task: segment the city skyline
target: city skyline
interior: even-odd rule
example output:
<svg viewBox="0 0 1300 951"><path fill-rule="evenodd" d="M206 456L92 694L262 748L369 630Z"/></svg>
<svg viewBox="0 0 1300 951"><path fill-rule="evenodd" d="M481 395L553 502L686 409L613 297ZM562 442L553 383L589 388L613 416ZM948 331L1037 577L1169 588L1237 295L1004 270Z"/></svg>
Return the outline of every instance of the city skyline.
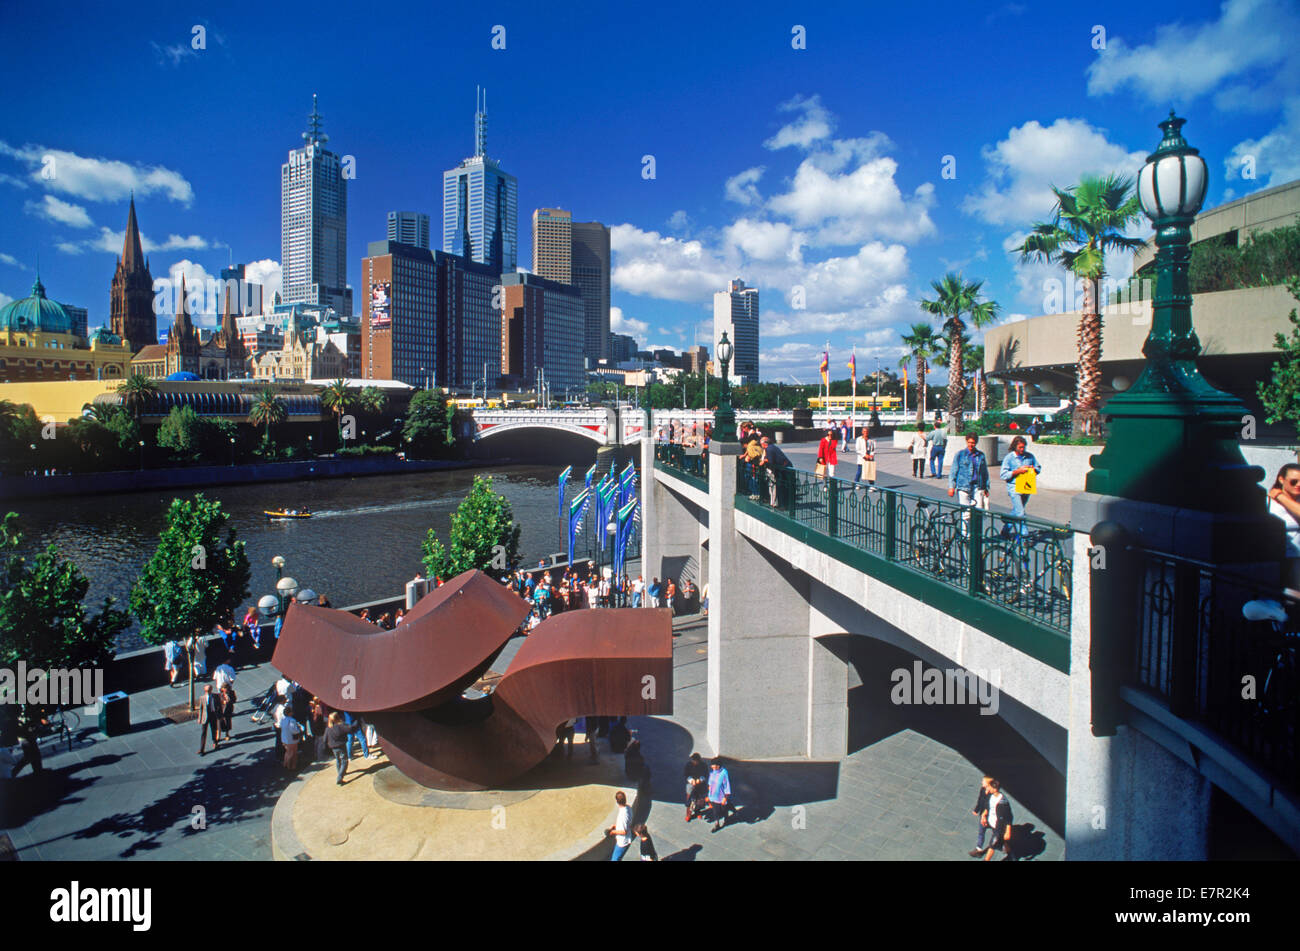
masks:
<svg viewBox="0 0 1300 951"><path fill-rule="evenodd" d="M1016 265L1007 251L1033 222L1051 216L1050 184L1071 185L1082 171L1134 171L1159 138L1154 124L1174 105L1211 166L1207 207L1299 177L1300 82L1282 37L1293 34L1298 14L1285 2L1234 0L1228 3L1101 5L1084 17L1012 4L985 12L955 9L921 26L890 10L831 15L755 7L704 58L682 44L672 22L633 29L619 17L560 24L525 8L503 12L507 47L493 50L491 24L458 11L434 32L416 30L400 44L430 43L444 57L437 82L408 70L394 50L397 75L367 80L298 60L270 99L259 96L267 75L240 75L240 64L268 59L270 35L241 25L238 6L222 21L191 23L164 8L85 12L88 29L71 38L65 80L21 90L0 133L0 300L24 296L37 266L52 297L89 310L91 327L106 324L114 257L121 252L128 194L134 188L154 277L214 278L229 261L247 263L250 279L276 290L279 213L272 168L295 146L315 92L338 154L353 157L346 255L356 311L365 246L384 237L387 211L402 207L439 217L441 173L465 156L469 85L493 89L493 153L520 183L519 212L556 206L611 225L613 333L632 333L645 348L710 345L712 295L737 276L762 293L762 377L810 382L828 335L835 366L854 345L862 362L899 355L898 330L920 316L915 304L946 269L982 279L1008 319L1042 313L1044 267ZM561 37L607 77L584 110L537 109L565 83L537 67ZM16 75L56 39L55 25L19 11L5 40L6 62ZM946 48L979 48L1005 67L977 71L933 53ZM663 80L650 91L625 64L639 57ZM720 72L716 64L741 47L753 52L746 69ZM378 95L389 84L406 84L419 95L388 105ZM351 36L355 56L378 48L378 30ZM148 106L122 112L127 88L147 90ZM304 48L324 35L318 26L299 28ZM520 264L532 257L526 228L516 251ZM1030 65L1046 48L1055 62L1051 71ZM794 25L806 29L805 49L791 45ZM203 26L205 46L194 49L194 26ZM56 160L54 178L42 178L48 155Z"/></svg>

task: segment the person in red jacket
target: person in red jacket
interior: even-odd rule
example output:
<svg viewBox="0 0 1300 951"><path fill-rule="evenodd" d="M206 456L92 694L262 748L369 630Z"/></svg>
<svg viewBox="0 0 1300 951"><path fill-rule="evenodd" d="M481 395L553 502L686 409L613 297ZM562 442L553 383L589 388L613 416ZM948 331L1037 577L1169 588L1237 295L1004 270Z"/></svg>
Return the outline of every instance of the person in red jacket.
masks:
<svg viewBox="0 0 1300 951"><path fill-rule="evenodd" d="M825 478L834 478L837 461L837 454L836 450L837 438L834 428L828 428L826 434L819 443L817 459L818 464L825 466Z"/></svg>

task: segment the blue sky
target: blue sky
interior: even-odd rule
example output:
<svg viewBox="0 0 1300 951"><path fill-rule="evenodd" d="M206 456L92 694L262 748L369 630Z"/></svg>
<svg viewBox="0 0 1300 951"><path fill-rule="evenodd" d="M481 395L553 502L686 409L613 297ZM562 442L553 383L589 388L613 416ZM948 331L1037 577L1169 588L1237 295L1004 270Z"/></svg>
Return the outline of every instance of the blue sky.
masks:
<svg viewBox="0 0 1300 951"><path fill-rule="evenodd" d="M1101 3L1077 11L1046 4L742 4L720 11L702 4L580 4L558 13L544 4L335 6L96 4L54 16L32 5L0 12L0 78L7 92L0 122L0 302L29 293L36 255L50 296L89 308L91 326L107 321L110 282L132 187L155 278L183 268L192 278L213 275L230 260L255 263L254 274L278 283L280 163L298 142L316 92L332 150L355 158L357 176L349 185L349 272L355 290L367 243L384 237L386 211L411 208L440 217L440 173L471 152L475 85L489 91L489 152L520 180L520 265L530 263L532 209L555 205L614 228L613 325L647 345L680 347L709 342L712 293L736 275L762 291L762 377L811 381L826 340L839 375L853 345L862 369L898 362L898 331L920 317L916 302L949 267L981 279L1007 319L1042 312L1047 267L1018 265L1006 250L1051 210L1050 184L1071 185L1083 172L1134 172L1159 139L1158 121L1174 106L1212 170L1206 206L1300 177L1300 10L1292 0L1232 0L1224 2ZM491 48L496 25L505 27L505 49ZM47 154L56 158L54 179L40 174ZM203 26L207 48L194 50L194 26ZM804 27L806 49L793 49L794 27ZM654 155L655 178L643 178L644 155ZM791 306L795 287L804 287L805 308Z"/></svg>

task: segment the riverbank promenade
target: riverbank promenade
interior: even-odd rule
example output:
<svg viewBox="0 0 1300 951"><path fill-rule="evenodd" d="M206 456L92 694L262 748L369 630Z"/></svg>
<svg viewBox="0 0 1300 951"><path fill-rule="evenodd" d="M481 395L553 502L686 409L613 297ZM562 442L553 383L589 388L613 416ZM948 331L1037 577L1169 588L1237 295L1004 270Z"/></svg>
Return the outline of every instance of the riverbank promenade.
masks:
<svg viewBox="0 0 1300 951"><path fill-rule="evenodd" d="M1063 787L999 718L975 718L955 727L950 719L926 719L926 707L873 706L854 721L869 724L850 739L851 755L838 762L748 762L725 759L738 811L718 834L703 820L684 822L682 769L692 750L712 757L705 735L707 639L704 618L691 616L676 619L674 717L632 718L652 773L650 793L637 804L662 858L676 860L970 860L975 824L970 812L982 773L999 774L1014 805L1020 859L1062 859ZM122 736L104 737L86 713L71 750L44 740L45 770L0 782L10 856L22 861L152 859L271 860L271 812L293 779L274 758L270 725L249 722L254 704L280 675L269 663L239 671L235 739L200 757L197 722L174 723L159 712L184 701L188 689L160 687L131 695L132 729ZM361 760L359 750L349 774L386 767L384 760ZM519 642L514 641L496 664L505 667ZM333 768L332 762L305 766L304 771ZM860 689L850 704L871 703ZM612 758L603 739L599 748L603 760Z"/></svg>

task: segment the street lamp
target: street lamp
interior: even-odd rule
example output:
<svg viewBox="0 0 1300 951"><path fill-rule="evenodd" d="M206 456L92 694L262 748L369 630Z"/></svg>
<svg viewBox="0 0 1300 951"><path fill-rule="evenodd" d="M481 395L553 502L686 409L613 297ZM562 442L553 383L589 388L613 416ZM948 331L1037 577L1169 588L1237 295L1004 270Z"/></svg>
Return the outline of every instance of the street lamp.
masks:
<svg viewBox="0 0 1300 951"><path fill-rule="evenodd" d="M143 455L145 443L144 440L139 440L138 444L140 448L140 469L143 470Z"/></svg>
<svg viewBox="0 0 1300 951"><path fill-rule="evenodd" d="M736 439L735 416L731 403L728 369L734 349L724 330L716 348L716 353L722 365L722 383L718 400L718 407L714 416L713 439L719 442L732 442Z"/></svg>
<svg viewBox="0 0 1300 951"><path fill-rule="evenodd" d="M272 565L276 568L277 574L277 579L283 578L283 568L285 564L284 556L276 555L271 560Z"/></svg>
<svg viewBox="0 0 1300 951"><path fill-rule="evenodd" d="M299 586L295 579L291 577L282 577L277 581L276 588L276 593L279 600L281 614L284 614L287 609L288 604L299 591Z"/></svg>
<svg viewBox="0 0 1300 951"><path fill-rule="evenodd" d="M1086 491L1201 511L1251 513L1263 510L1262 469L1246 464L1237 439L1246 408L1235 396L1215 389L1201 376L1195 362L1202 348L1193 328L1188 274L1192 223L1204 200L1208 179L1206 161L1184 139L1180 130L1186 121L1172 113L1160 124L1164 136L1137 176L1137 193L1143 209L1156 228L1156 278L1151 329L1143 348L1146 363L1135 384L1108 401L1102 412L1110 419L1110 432L1104 451L1093 458Z"/></svg>
<svg viewBox="0 0 1300 951"><path fill-rule="evenodd" d="M235 445L236 441L235 437L230 437L229 441L231 448L231 464L233 468L235 461Z"/></svg>

